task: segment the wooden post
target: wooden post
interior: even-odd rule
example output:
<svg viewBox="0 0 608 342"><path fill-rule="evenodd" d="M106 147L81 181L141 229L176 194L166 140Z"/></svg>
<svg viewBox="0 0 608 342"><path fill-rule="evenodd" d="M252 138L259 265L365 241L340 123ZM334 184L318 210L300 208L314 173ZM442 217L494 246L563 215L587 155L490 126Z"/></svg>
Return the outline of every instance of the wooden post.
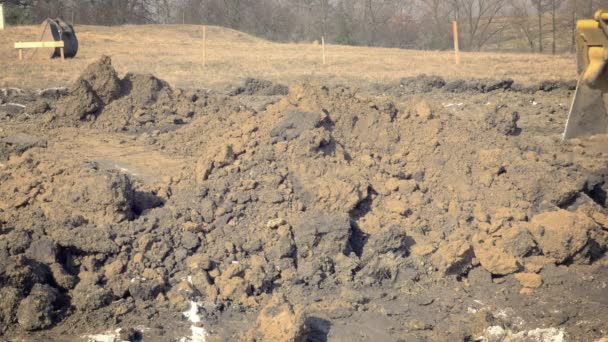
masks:
<svg viewBox="0 0 608 342"><path fill-rule="evenodd" d="M38 41L36 42L18 42L14 43L14 48L18 50L19 56L19 60L23 60L23 49L40 48L60 48L60 56L63 61L65 57L64 52L64 41Z"/></svg>
<svg viewBox="0 0 608 342"><path fill-rule="evenodd" d="M454 42L455 58L455 62L458 66L460 63L460 57L459 40L458 29L458 25L457 21L453 20L453 38Z"/></svg>
<svg viewBox="0 0 608 342"><path fill-rule="evenodd" d="M322 37L322 57L323 65L327 64L326 63L325 46L325 40L323 35Z"/></svg>
<svg viewBox="0 0 608 342"><path fill-rule="evenodd" d="M4 14L3 5L4 4L0 3L0 30L4 30Z"/></svg>
<svg viewBox="0 0 608 342"><path fill-rule="evenodd" d="M205 24L203 27L203 67L207 66L206 65L206 57L207 59L206 52L206 30L207 26Z"/></svg>

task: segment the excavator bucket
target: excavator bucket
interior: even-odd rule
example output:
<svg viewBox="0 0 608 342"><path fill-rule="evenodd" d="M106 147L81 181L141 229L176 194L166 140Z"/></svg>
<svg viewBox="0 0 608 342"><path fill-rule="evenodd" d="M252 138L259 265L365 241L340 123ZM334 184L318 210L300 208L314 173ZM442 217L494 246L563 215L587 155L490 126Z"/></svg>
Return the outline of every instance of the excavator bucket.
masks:
<svg viewBox="0 0 608 342"><path fill-rule="evenodd" d="M600 10L596 14L594 20L580 20L577 24L576 37L579 80L568 118L563 136L564 140L608 133L608 71L606 67L608 59L608 28L606 23L608 19L608 12Z"/></svg>

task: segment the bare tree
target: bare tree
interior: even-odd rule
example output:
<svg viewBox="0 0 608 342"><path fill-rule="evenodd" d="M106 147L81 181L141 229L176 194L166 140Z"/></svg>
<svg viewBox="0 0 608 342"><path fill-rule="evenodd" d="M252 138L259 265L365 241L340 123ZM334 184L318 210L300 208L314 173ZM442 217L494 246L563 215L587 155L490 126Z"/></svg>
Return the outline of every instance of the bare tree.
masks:
<svg viewBox="0 0 608 342"><path fill-rule="evenodd" d="M386 5L386 1L368 0L364 0L364 11L363 9L364 17L364 21L370 32L367 45L372 46L375 44L378 26L385 22L389 20L389 16L387 16L385 11Z"/></svg>
<svg viewBox="0 0 608 342"><path fill-rule="evenodd" d="M556 17L557 11L562 4L563 0L551 0L552 25L552 54L555 55L556 53L556 32L557 28Z"/></svg>
<svg viewBox="0 0 608 342"><path fill-rule="evenodd" d="M535 9L537 13L538 23L538 34L539 52L543 54L543 26L542 19L544 14L549 9L551 4L551 0L530 0Z"/></svg>
<svg viewBox="0 0 608 342"><path fill-rule="evenodd" d="M464 28L466 32L465 39L465 48L473 50L479 50L493 37L505 29L507 25L496 20L502 14L507 4L507 0L451 0L456 19L460 22L464 23Z"/></svg>
<svg viewBox="0 0 608 342"><path fill-rule="evenodd" d="M569 22L571 37L570 46L570 50L571 52L575 52L575 36L576 24L578 16L579 8L578 9L579 1L581 0L571 0L569 1L568 2L567 11L569 14Z"/></svg>
<svg viewBox="0 0 608 342"><path fill-rule="evenodd" d="M454 18L452 7L444 0L421 0L421 14L424 19L422 24L424 35L429 41L424 43L425 48L447 48L450 44L449 32L452 18Z"/></svg>
<svg viewBox="0 0 608 342"><path fill-rule="evenodd" d="M529 47L531 52L535 52L535 44L536 38L531 22L530 18L532 17L528 5L527 0L513 0L511 8L511 24L516 32L520 32Z"/></svg>

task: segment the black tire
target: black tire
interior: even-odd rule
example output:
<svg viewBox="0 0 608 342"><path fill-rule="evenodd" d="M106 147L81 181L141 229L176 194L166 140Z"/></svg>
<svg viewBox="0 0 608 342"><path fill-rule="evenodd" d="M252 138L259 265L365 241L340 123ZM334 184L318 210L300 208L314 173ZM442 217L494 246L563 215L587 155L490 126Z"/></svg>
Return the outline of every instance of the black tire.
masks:
<svg viewBox="0 0 608 342"><path fill-rule="evenodd" d="M46 20L49 27L54 40L57 41L63 40L64 44L64 56L67 58L73 58L77 55L78 49L78 41L74 29L72 25L67 23L59 18L53 19L49 19ZM53 58L60 57L60 49L56 48L50 57Z"/></svg>

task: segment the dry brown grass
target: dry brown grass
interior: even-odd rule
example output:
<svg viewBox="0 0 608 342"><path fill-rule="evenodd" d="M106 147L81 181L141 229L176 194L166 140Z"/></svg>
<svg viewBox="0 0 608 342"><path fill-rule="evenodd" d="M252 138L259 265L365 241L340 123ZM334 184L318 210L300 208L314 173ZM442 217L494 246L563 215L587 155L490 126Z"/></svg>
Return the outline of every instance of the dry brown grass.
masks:
<svg viewBox="0 0 608 342"><path fill-rule="evenodd" d="M76 28L80 43L80 50L77 58L63 63L57 60L52 61L39 57L21 62L17 61L17 53L12 47L15 41L36 40L38 26L14 27L0 32L0 86L32 88L63 86L74 80L88 64L103 54L112 56L116 69L121 73L131 72L152 73L178 87L212 88L232 83L249 76L287 83L309 77L321 78L333 82L358 82L362 81L387 82L424 73L438 75L448 78L512 78L519 82L528 83L544 80L575 79L575 58L570 55L556 56L524 54L462 53L462 65L455 66L452 52L419 51L395 49L354 47L327 45L327 65L323 66L321 62L321 46L313 44L279 44L269 42L235 31L218 27L208 27L208 64L206 68L202 66L202 27L186 25L147 25L140 26L102 27L80 26Z"/></svg>

